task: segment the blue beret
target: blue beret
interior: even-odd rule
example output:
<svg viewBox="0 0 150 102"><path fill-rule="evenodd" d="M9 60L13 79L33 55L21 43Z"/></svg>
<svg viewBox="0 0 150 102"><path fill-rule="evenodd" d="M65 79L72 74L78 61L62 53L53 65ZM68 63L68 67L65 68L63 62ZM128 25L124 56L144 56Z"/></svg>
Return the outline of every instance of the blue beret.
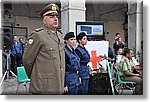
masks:
<svg viewBox="0 0 150 102"><path fill-rule="evenodd" d="M70 38L75 37L74 32L70 32L68 33L64 36L64 40L68 40Z"/></svg>
<svg viewBox="0 0 150 102"><path fill-rule="evenodd" d="M77 41L81 40L84 36L88 36L83 32L79 33L77 37Z"/></svg>

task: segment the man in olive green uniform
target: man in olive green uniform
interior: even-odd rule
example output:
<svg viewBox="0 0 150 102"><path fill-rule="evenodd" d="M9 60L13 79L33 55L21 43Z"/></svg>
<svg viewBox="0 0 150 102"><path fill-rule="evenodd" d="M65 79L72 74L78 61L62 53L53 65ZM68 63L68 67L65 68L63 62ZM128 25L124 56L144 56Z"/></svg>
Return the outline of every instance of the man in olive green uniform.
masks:
<svg viewBox="0 0 150 102"><path fill-rule="evenodd" d="M25 67L27 74L31 80L29 90L32 94L63 94L64 92L64 76L65 70L64 57L65 59L64 51L64 47L63 36L58 30L57 32L58 22L58 6L55 4L50 4L44 8L43 9L41 12L41 16L43 19L43 27L35 30L32 32L28 39L28 45L23 57L23 63Z"/></svg>
<svg viewBox="0 0 150 102"><path fill-rule="evenodd" d="M143 93L143 79L139 76L141 75L133 73L134 68L136 70L143 70L141 67L137 66L134 65L132 59L132 55L133 53L131 49L124 49L123 57L122 57L119 68L119 72L122 80L125 81L129 81L136 82L136 86L134 87L136 87L135 92L136 95L142 95Z"/></svg>

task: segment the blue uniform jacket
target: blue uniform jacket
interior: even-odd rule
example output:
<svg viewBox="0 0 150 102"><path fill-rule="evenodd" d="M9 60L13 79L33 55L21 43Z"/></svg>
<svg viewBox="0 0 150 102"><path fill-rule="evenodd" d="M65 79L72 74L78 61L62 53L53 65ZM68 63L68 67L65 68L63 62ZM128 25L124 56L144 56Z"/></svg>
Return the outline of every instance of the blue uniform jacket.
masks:
<svg viewBox="0 0 150 102"><path fill-rule="evenodd" d="M22 47L20 43L21 42L17 42L17 46L13 41L11 52L11 53L13 56L18 54L22 55Z"/></svg>
<svg viewBox="0 0 150 102"><path fill-rule="evenodd" d="M86 65L88 64L90 60L90 56L88 52L85 47L81 47L79 44L75 50L78 55L80 58L80 63L79 76L84 79L88 79L89 77L89 67Z"/></svg>
<svg viewBox="0 0 150 102"><path fill-rule="evenodd" d="M72 85L76 85L74 84L78 85L79 83L79 79L78 72L80 65L80 59L77 54L76 54L74 50L72 52L66 45L65 48L65 54L66 66L65 81L65 86L69 86L68 87Z"/></svg>

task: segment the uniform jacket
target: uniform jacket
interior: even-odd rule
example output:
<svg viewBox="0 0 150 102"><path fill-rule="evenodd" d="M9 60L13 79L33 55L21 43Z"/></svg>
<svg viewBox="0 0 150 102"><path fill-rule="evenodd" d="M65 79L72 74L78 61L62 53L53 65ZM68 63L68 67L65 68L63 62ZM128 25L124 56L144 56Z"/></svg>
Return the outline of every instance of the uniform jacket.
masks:
<svg viewBox="0 0 150 102"><path fill-rule="evenodd" d="M21 42L17 42L17 43L16 45L13 41L11 49L11 55L13 56L18 54L22 55L22 47L20 43Z"/></svg>
<svg viewBox="0 0 150 102"><path fill-rule="evenodd" d="M128 70L129 72L133 72L133 69L134 65L132 61L133 60L130 60L124 56L123 56L119 64L119 68L120 76L126 76L124 73L124 71Z"/></svg>
<svg viewBox="0 0 150 102"><path fill-rule="evenodd" d="M89 77L89 67L86 65L88 64L90 60L90 56L88 52L85 48L86 47L81 47L79 44L75 50L78 55L80 58L80 63L79 76L84 79L88 79Z"/></svg>
<svg viewBox="0 0 150 102"><path fill-rule="evenodd" d="M43 94L62 94L64 91L64 81L65 67L64 58L65 60L64 45L63 38L61 33L57 31L56 35L52 33L51 30L48 29L44 27L42 28L36 29L30 36L28 39L28 45L23 57L23 63L25 67L27 74L31 80L30 85L30 89L29 87L30 92L34 93Z"/></svg>
<svg viewBox="0 0 150 102"><path fill-rule="evenodd" d="M78 85L79 83L79 79L78 72L80 65L80 60L78 56L75 52L76 51L71 51L66 45L65 47L66 61L66 66L65 81L65 86L69 86L68 87L72 85Z"/></svg>

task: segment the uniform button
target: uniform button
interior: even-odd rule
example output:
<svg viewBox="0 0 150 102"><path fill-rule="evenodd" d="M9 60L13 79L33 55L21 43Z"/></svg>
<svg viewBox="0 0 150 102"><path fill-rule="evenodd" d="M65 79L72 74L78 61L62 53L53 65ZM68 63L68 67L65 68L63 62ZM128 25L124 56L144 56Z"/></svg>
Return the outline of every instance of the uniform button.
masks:
<svg viewBox="0 0 150 102"><path fill-rule="evenodd" d="M61 69L62 71L64 70L62 69Z"/></svg>
<svg viewBox="0 0 150 102"><path fill-rule="evenodd" d="M51 48L50 48L51 50L53 49Z"/></svg>

